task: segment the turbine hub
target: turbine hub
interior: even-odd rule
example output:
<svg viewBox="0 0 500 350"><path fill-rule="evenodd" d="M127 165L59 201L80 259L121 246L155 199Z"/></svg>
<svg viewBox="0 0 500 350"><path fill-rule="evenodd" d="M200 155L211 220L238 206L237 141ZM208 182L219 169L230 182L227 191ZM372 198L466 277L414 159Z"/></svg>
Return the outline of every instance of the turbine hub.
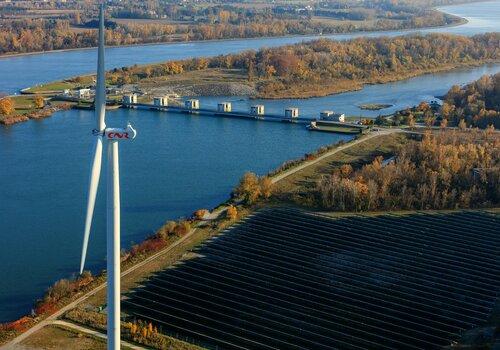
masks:
<svg viewBox="0 0 500 350"><path fill-rule="evenodd" d="M135 129L129 124L128 124L126 128L106 128L104 131L104 135L106 139L111 140L133 140L136 136L137 133Z"/></svg>

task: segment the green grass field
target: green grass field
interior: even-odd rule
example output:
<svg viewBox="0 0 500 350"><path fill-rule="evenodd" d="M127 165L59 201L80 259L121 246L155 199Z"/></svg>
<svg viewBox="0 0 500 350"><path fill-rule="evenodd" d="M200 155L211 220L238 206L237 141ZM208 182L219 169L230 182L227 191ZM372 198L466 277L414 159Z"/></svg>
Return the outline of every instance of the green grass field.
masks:
<svg viewBox="0 0 500 350"><path fill-rule="evenodd" d="M379 136L353 146L320 161L293 174L279 182L276 186L276 204L295 204L300 203L307 205L307 200L311 197L311 192L315 187L316 182L324 175L331 174L334 169L346 164L351 164L354 168L358 168L372 161L375 157L379 156L390 157L407 139L405 135L397 133L388 135Z"/></svg>
<svg viewBox="0 0 500 350"><path fill-rule="evenodd" d="M89 85L93 83L93 76L81 76L77 82L70 79L62 81L57 81L35 86L30 88L25 91L28 93L42 93L61 92L67 89L74 89L80 86L85 86Z"/></svg>
<svg viewBox="0 0 500 350"><path fill-rule="evenodd" d="M18 96L12 97L14 104L15 111L14 112L15 115L19 115L31 112L35 110L36 109L34 105L34 96L26 95L22 95Z"/></svg>

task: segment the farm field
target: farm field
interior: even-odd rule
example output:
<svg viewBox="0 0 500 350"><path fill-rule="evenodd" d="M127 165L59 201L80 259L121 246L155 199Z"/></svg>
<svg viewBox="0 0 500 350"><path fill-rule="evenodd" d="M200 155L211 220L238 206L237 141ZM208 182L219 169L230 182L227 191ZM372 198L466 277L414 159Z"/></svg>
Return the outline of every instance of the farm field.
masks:
<svg viewBox="0 0 500 350"><path fill-rule="evenodd" d="M261 210L201 246L189 258L153 276L128 295L123 302L124 310L133 318L153 322L163 333L211 348L230 349L440 349L459 339L466 331L486 324L490 317L500 288L500 260L497 253L500 246L500 218L496 212L462 211L341 216L335 217L283 207Z"/></svg>

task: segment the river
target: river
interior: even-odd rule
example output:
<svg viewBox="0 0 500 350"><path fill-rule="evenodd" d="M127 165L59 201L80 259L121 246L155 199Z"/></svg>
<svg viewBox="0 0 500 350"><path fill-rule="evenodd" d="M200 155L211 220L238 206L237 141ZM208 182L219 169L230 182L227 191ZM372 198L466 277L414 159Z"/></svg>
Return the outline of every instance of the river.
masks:
<svg viewBox="0 0 500 350"><path fill-rule="evenodd" d="M252 49L258 49L262 47L271 47L292 44L317 38L319 36L299 36L297 37L283 37L197 42L147 45L108 48L106 54L106 64L108 69L136 64L141 64L188 58L232 53ZM88 49L0 58L0 92L9 93L15 93L23 88L46 82L94 72L96 64L96 49ZM471 35L494 31L498 31L500 14L500 0L496 1L444 7L440 9L467 19L467 24L453 27L398 31L374 32L360 32L349 34L330 35L322 37L340 40L346 40L363 36L367 37L394 36L419 32L423 33L440 32L467 35Z"/></svg>
<svg viewBox="0 0 500 350"><path fill-rule="evenodd" d="M116 110L108 113L108 124L119 126L131 121L138 130L137 140L121 147L122 218L122 240L124 248L139 241L152 232L166 220L188 215L200 207L212 207L226 199L231 189L246 170L264 174L288 159L298 157L323 145L349 139L349 136L307 132L301 126L281 123L259 123L254 121L171 114L132 110ZM30 311L33 302L49 284L59 278L67 277L76 272L79 264L92 138L89 131L94 127L93 113L71 110L58 113L44 120L21 123L10 127L0 127L0 174L4 184L0 188L0 263L3 269L0 284L0 321L12 319ZM453 84L461 84L500 70L499 64L478 67L422 76L404 81L381 85L370 85L359 91L313 99L264 101L267 110L281 113L284 106L298 105L302 114L315 117L321 109L332 109L354 115L377 116L380 112L358 110L357 105L364 103L388 103L396 105L383 113L443 94ZM23 87L92 71L95 66L95 50L79 50L0 59L0 91L14 92ZM119 66L197 56L207 56L266 46L275 46L312 39L308 37L292 37L155 45L107 49L108 68ZM499 31L500 1L447 7L446 11L466 17L470 21L464 26L425 30L425 32L445 32L471 35L489 31ZM97 271L105 266L105 194L101 185L89 250L88 268ZM363 33L331 36L341 40L359 36L399 35L406 32ZM247 109L250 103L246 98L230 97L236 109ZM209 106L224 98L202 97L202 104Z"/></svg>

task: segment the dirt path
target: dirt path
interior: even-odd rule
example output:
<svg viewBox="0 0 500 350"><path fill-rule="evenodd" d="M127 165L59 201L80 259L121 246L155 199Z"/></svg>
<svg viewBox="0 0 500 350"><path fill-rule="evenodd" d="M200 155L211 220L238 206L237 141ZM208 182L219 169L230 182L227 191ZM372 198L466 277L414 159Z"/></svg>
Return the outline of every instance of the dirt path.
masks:
<svg viewBox="0 0 500 350"><path fill-rule="evenodd" d="M30 336L44 327L55 323L64 322L57 319L67 312L106 287L106 283L103 283L91 291L88 292L36 325L14 339L9 343L0 349L15 349L15 345L19 344ZM340 146L328 152L313 160L305 162L295 167L277 175L272 178L272 183L276 183L281 180L299 171L320 161L337 153L376 137L402 131L399 129L384 129L384 130L373 132L369 135ZM193 235L196 230L196 228L165 249L149 257L143 261L133 266L121 273L121 278L144 266L162 255L166 254ZM208 221L218 218L227 208L225 205L210 214L206 219ZM96 331L92 331L100 334L101 337L106 335Z"/></svg>

